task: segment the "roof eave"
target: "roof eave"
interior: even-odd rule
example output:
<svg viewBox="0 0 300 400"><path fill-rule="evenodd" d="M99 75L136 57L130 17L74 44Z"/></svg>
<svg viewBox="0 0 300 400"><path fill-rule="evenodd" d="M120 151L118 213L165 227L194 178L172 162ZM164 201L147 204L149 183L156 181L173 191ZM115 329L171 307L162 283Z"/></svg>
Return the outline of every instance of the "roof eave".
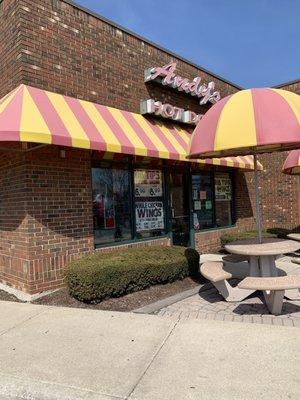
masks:
<svg viewBox="0 0 300 400"><path fill-rule="evenodd" d="M300 82L300 78L290 81L277 85L271 86L274 88L281 88L291 85L295 84Z"/></svg>

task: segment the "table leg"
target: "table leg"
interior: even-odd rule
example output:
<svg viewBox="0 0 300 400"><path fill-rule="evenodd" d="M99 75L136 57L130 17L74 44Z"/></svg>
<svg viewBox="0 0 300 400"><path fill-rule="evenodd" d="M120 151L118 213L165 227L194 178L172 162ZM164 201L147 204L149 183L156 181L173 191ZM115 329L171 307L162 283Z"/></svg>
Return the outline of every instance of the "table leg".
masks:
<svg viewBox="0 0 300 400"><path fill-rule="evenodd" d="M250 262L249 260L250 268L250 276L256 277L260 276L259 259L257 256L250 256Z"/></svg>
<svg viewBox="0 0 300 400"><path fill-rule="evenodd" d="M259 260L260 270L260 276L265 277L276 277L277 275L277 271L275 262L276 258L275 256L260 256ZM268 305L269 302L269 297L271 293L268 289L267 291L263 291L263 293L265 300Z"/></svg>
<svg viewBox="0 0 300 400"><path fill-rule="evenodd" d="M274 277L278 276L278 274L275 262L276 258L275 256L260 256L259 260L260 270L260 275L263 277Z"/></svg>
<svg viewBox="0 0 300 400"><path fill-rule="evenodd" d="M260 259L260 266L261 276L264 277L274 277L278 276L278 273L275 262L276 258L275 256L261 256ZM300 291L297 289L288 289L290 290L286 290L284 296L289 299L292 300L300 300ZM270 291L265 292L269 295Z"/></svg>

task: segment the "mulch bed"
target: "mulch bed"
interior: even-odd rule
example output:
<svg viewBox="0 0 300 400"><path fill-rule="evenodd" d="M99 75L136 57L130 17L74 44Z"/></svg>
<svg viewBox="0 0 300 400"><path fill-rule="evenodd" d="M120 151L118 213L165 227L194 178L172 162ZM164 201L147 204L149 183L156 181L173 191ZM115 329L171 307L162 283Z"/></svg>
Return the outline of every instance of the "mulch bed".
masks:
<svg viewBox="0 0 300 400"><path fill-rule="evenodd" d="M6 292L7 291L0 290L0 301L6 301L19 302L23 302L20 300L15 296Z"/></svg>
<svg viewBox="0 0 300 400"><path fill-rule="evenodd" d="M78 308L91 309L128 312L176 294L192 288L200 284L201 282L201 277L188 277L182 280L162 285L156 285L140 291L128 294L118 298L112 298L104 301L98 304L90 304L81 302L70 296L66 288L61 289L53 293L32 302L34 304L53 306L57 306ZM4 291L0 290L0 301L11 301L22 302L14 296Z"/></svg>

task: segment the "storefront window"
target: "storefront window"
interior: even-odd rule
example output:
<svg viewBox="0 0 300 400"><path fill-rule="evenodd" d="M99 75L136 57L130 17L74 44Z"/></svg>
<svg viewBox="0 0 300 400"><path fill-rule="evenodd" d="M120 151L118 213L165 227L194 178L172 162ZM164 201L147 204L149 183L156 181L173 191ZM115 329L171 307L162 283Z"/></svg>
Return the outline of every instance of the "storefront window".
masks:
<svg viewBox="0 0 300 400"><path fill-rule="evenodd" d="M192 180L189 173L181 170L175 171L170 170L168 177L169 187L167 191L169 208L167 213L166 205L163 170L143 167L132 169L121 167L109 168L104 165L103 167L92 168L93 208L93 218L95 242L96 246L106 245L133 240L158 237L166 234L169 228L172 232L173 244L188 246L191 227L196 231L233 225L232 178L230 173L208 172L204 171L192 173Z"/></svg>
<svg viewBox="0 0 300 400"><path fill-rule="evenodd" d="M136 238L143 238L159 236L165 233L165 217L164 204L163 181L163 175L161 170L136 169L134 172L134 185L135 207L136 231Z"/></svg>
<svg viewBox="0 0 300 400"><path fill-rule="evenodd" d="M108 243L119 242L132 239L130 197L130 174L128 170L101 168L92 168L93 200L93 217L95 241L96 246Z"/></svg>
<svg viewBox="0 0 300 400"><path fill-rule="evenodd" d="M173 244L177 245L188 246L190 239L190 220L189 193L190 189L189 180L189 175L184 171L175 171L170 171L170 201L172 220L172 232Z"/></svg>
<svg viewBox="0 0 300 400"><path fill-rule="evenodd" d="M217 227L224 227L232 225L232 182L231 175L227 173L215 173L215 197L216 219L216 223Z"/></svg>
<svg viewBox="0 0 300 400"><path fill-rule="evenodd" d="M212 228L214 225L213 195L212 188L212 178L211 174L207 173L201 173L203 174L192 175L192 196L193 218L193 226L195 230L206 229Z"/></svg>

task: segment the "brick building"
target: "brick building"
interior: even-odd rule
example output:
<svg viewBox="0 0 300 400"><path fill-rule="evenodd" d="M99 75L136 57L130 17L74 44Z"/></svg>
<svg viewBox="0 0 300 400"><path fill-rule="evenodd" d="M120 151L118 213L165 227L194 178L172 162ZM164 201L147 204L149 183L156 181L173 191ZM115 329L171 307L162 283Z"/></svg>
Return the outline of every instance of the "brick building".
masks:
<svg viewBox="0 0 300 400"><path fill-rule="evenodd" d="M218 248L221 235L225 232L249 230L255 229L253 175L244 171L252 166L249 158L239 162L233 160L196 165L183 161L179 149L186 151L184 140L194 127L182 121L171 123L160 115L140 116L141 101L151 99L148 112L163 113L167 116L188 121L207 111L219 95L223 97L242 89L232 83L78 6L67 0L1 0L0 5L0 99L0 140L0 280L3 284L30 294L53 289L62 285L64 267L71 260L93 251L116 251L121 246L161 244L174 244L195 246L200 252ZM264 169L261 173L264 227L298 228L300 219L299 178L282 175L281 169L286 153L259 156ZM199 97L190 95L188 90L177 90L156 80L145 83L144 72L150 68L164 66L176 62L176 75L186 78L191 85L198 76L206 86L213 81L216 88L208 86ZM102 137L102 142L94 141L88 127L96 128L96 120L118 139L120 147ZM140 134L146 149L138 149L130 141ZM300 93L300 82L292 82L282 87ZM23 127L23 131L5 128L5 120ZM96 104L100 104L99 115L87 114ZM48 134L41 137L40 126L45 126ZM150 152L146 145L149 141L157 150ZM55 127L60 126L63 131L56 137ZM67 114L72 116L73 126L67 119ZM36 128L34 135L31 126Z"/></svg>

